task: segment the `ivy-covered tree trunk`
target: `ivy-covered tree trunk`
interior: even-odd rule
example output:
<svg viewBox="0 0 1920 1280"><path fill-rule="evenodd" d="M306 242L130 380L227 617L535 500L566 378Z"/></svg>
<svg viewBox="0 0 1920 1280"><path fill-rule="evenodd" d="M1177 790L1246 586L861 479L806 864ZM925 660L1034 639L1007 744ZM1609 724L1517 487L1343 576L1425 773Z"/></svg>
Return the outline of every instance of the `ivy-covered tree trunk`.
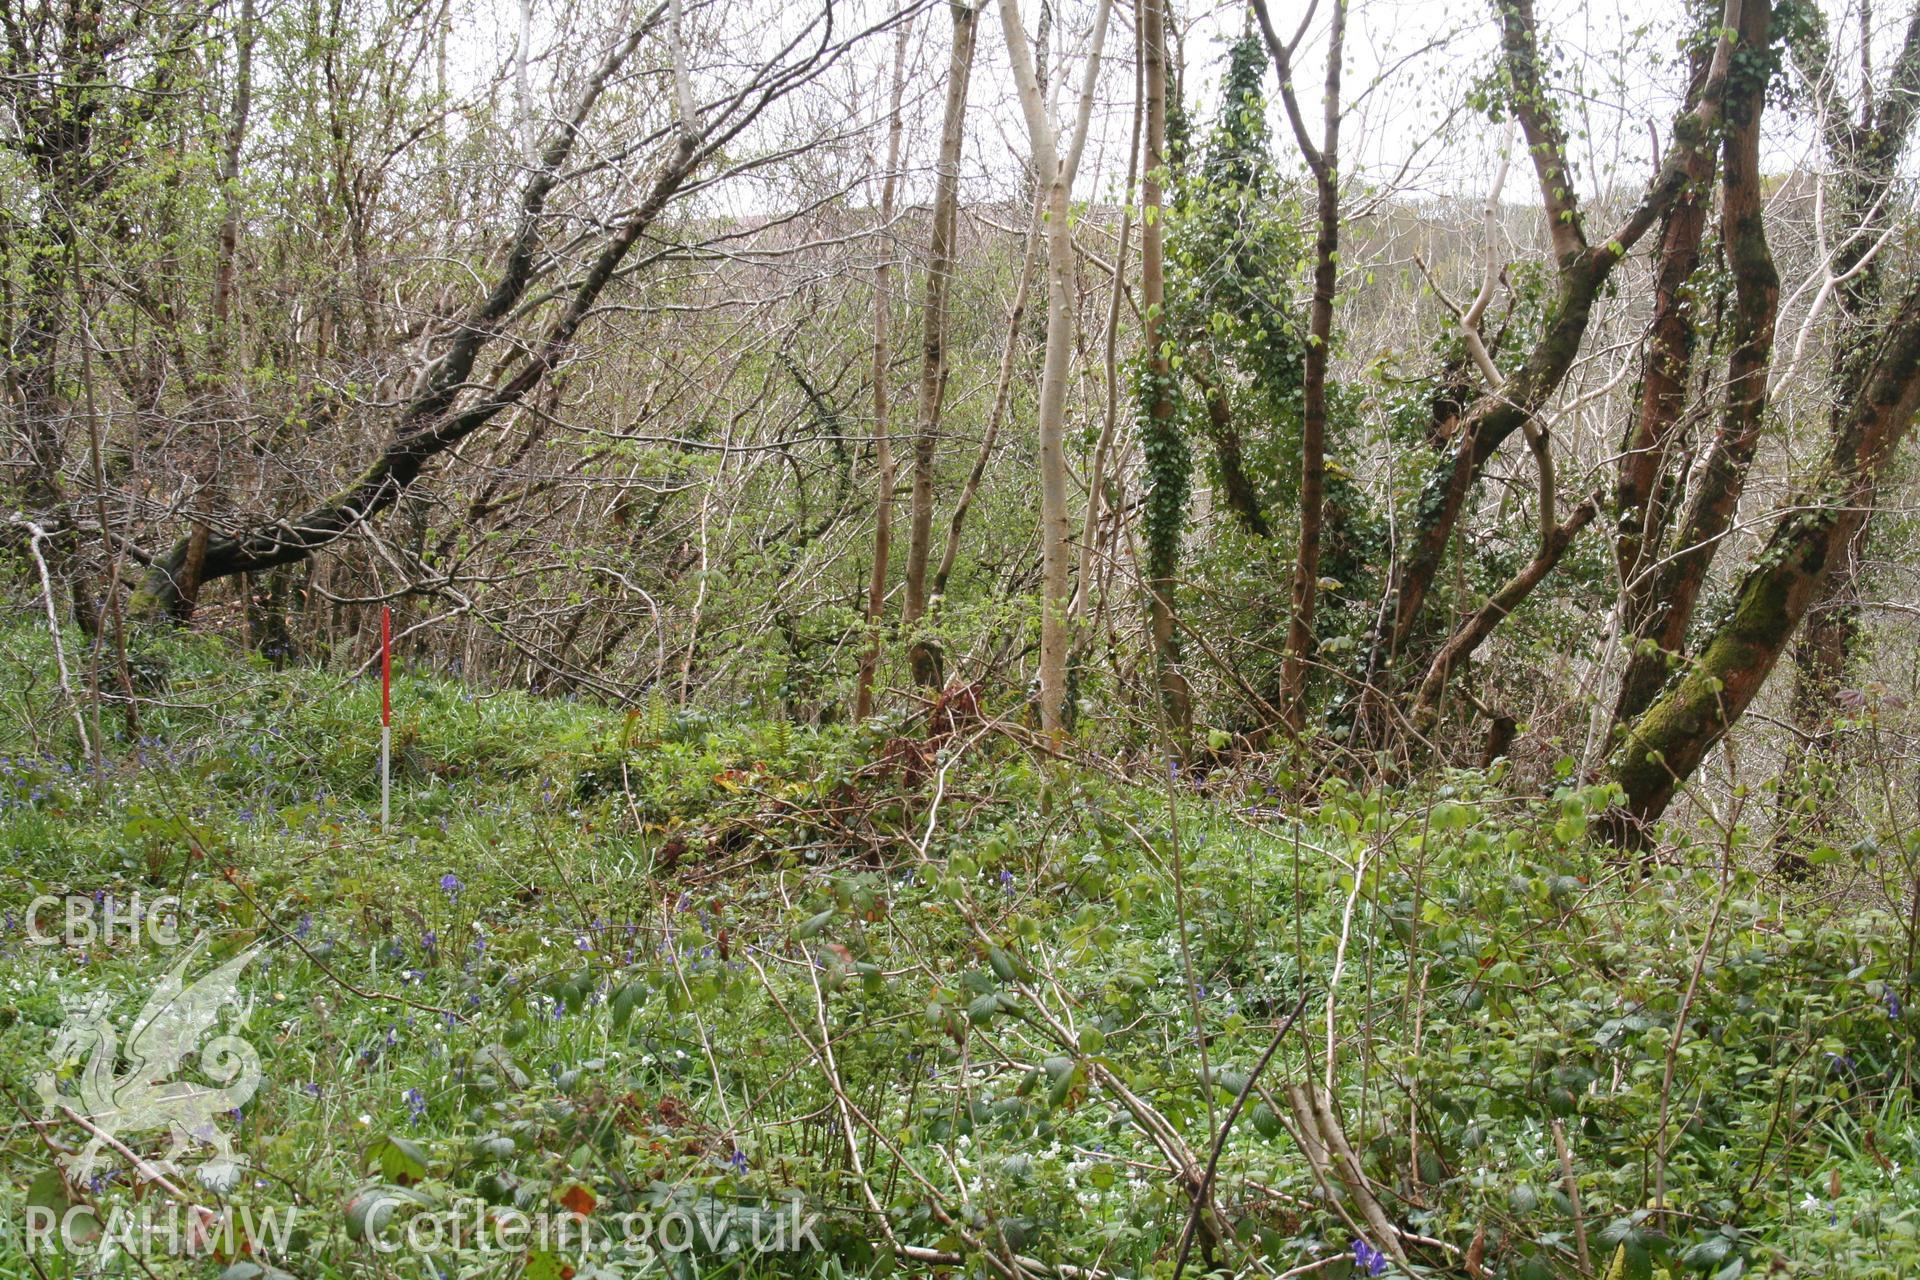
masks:
<svg viewBox="0 0 1920 1280"><path fill-rule="evenodd" d="M1191 724L1191 692L1180 670L1174 599L1180 544L1183 535L1192 461L1177 421L1177 389L1166 338L1163 185L1166 169L1166 71L1165 16L1161 0L1142 0L1140 16L1146 113L1146 159L1142 185L1143 201L1141 296L1144 354L1137 393L1147 489L1144 523L1150 640L1162 708L1177 732Z"/></svg>
<svg viewBox="0 0 1920 1280"><path fill-rule="evenodd" d="M1266 518L1258 491L1247 471L1244 447L1234 415L1232 402L1226 388L1208 367L1204 346L1185 351L1186 371L1197 387L1204 403L1206 433L1211 447L1217 493L1248 533L1263 540L1272 536L1272 530Z"/></svg>

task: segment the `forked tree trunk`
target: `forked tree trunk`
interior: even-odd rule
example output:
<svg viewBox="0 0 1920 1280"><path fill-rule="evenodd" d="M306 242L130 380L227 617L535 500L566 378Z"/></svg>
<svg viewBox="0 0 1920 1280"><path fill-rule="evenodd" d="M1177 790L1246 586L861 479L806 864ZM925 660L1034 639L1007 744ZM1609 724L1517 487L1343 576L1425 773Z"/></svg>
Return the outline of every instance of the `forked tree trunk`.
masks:
<svg viewBox="0 0 1920 1280"><path fill-rule="evenodd" d="M1477 648L1512 611L1557 567L1579 533L1598 512L1598 497L1590 497L1577 505L1564 521L1550 529L1535 557L1499 589L1493 596L1450 636L1437 652L1420 687L1409 719L1416 733L1427 734L1438 720L1441 701L1449 677L1469 659Z"/></svg>
<svg viewBox="0 0 1920 1280"><path fill-rule="evenodd" d="M1558 390L1575 362L1601 290L1625 256L1683 195L1701 150L1710 148L1732 55L1731 40L1723 31L1697 102L1678 115L1658 173L1633 210L1598 244L1589 243L1567 160L1564 132L1550 95L1532 0L1503 0L1497 7L1502 37L1502 61L1511 82L1511 107L1520 123L1537 176L1558 274L1557 294L1544 329L1518 370L1501 387L1487 390L1462 414L1453 450L1430 481L1391 574L1388 602L1369 647L1362 710L1354 729L1360 736L1382 729L1384 691L1394 664L1420 626L1424 607L1473 488L1489 462L1513 434L1524 431ZM1742 9L1741 0L1726 0L1729 16Z"/></svg>
<svg viewBox="0 0 1920 1280"><path fill-rule="evenodd" d="M1727 86L1724 111L1727 127L1723 151L1723 237L1735 292L1733 336L1722 419L1673 544L1655 580L1650 608L1633 636L1616 711L1616 723L1628 722L1652 702L1665 678L1668 660L1682 652L1696 606L1716 554L1733 525L1765 417L1780 282L1765 234L1759 133L1771 63L1766 54L1771 30L1768 0L1747 0L1740 19L1741 52Z"/></svg>
<svg viewBox="0 0 1920 1280"><path fill-rule="evenodd" d="M1029 133L1036 175L1045 197L1048 293L1046 348L1037 412L1038 451L1041 486L1041 636L1039 669L1041 730L1055 740L1064 734L1072 557L1065 450L1065 405L1074 337L1074 247L1070 220L1072 187L1087 135L1111 0L1099 0L1076 114L1063 150L1056 139L1016 0L999 0L1013 73Z"/></svg>

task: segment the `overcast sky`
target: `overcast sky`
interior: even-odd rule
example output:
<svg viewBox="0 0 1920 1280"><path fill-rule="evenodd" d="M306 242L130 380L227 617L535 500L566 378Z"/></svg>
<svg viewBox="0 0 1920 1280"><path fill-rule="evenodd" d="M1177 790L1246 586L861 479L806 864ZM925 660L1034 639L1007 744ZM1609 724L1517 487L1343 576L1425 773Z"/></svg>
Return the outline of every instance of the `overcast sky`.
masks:
<svg viewBox="0 0 1920 1280"><path fill-rule="evenodd" d="M1483 196L1507 132L1466 109L1467 90L1490 70L1498 36L1486 0L1351 0L1345 63L1345 169L1371 186L1389 186L1411 198ZM1677 46L1684 14L1679 0L1538 0L1541 27L1554 54L1553 83L1571 135L1576 178L1585 197L1640 191L1653 167L1654 130L1664 146L1684 74ZM972 88L965 176L968 202L1004 199L1016 190L1029 142L1010 80L998 0L985 0ZM1134 97L1133 5L1117 0L1100 80L1099 103L1077 191L1084 198L1118 198L1124 185ZM916 17L911 35L904 168L907 198L924 197L930 178L951 32L945 3L934 3ZM843 148L838 164L876 171L894 46L885 38L870 40L810 91L828 98L829 116L868 126L863 144ZM1170 0L1180 29L1188 105L1203 126L1212 119L1227 45L1247 21L1245 4ZM510 65L520 36L521 0L475 0L498 17L462 31L462 53L483 79ZM767 42L819 0L719 0L708 10L744 42ZM1079 84L1095 0L1057 0L1052 63L1074 90ZM1775 111L1768 122L1767 165L1776 171L1819 163L1810 122ZM1320 0L1298 67L1304 105L1317 135L1330 0ZM544 95L543 70L556 63L556 25L576 13L574 0L533 0L534 94ZM1858 74L1858 0L1825 0L1844 73ZM1875 56L1883 66L1904 30L1908 13L1883 3L1875 21ZM840 31L881 18L895 0L835 0ZM1291 134L1275 100L1269 115L1283 164L1298 164ZM1270 0L1276 27L1291 33L1306 11L1304 0ZM1530 171L1516 167L1504 193L1512 201L1536 200ZM742 189L726 201L746 213L768 194ZM1020 0L1031 33L1042 0Z"/></svg>

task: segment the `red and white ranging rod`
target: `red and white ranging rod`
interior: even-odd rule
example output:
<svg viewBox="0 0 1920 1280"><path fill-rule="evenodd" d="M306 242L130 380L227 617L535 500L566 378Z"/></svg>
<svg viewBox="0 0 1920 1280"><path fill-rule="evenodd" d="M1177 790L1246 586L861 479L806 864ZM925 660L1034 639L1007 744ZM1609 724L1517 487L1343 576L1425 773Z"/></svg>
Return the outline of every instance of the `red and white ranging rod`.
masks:
<svg viewBox="0 0 1920 1280"><path fill-rule="evenodd" d="M389 607L383 605L381 619L381 670L382 692L381 718L381 825L383 834L387 834L390 823L391 688L391 612Z"/></svg>

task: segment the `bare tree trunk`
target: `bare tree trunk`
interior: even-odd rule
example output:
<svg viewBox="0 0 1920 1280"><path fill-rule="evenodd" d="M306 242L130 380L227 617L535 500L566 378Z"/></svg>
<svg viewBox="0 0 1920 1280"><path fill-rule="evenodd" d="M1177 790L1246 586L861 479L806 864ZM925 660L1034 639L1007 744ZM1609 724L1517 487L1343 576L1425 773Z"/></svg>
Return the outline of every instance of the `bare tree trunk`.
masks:
<svg viewBox="0 0 1920 1280"><path fill-rule="evenodd" d="M903 23L897 33L889 111L888 135L879 214L879 257L874 269L872 389L875 472L875 532L867 604L867 625L871 633L857 673L854 719L863 721L872 713L874 680L882 644L881 625L884 616L891 541L891 517L896 476L889 434L889 395L891 280L893 257L893 218L903 124L902 105L910 24Z"/></svg>
<svg viewBox="0 0 1920 1280"><path fill-rule="evenodd" d="M1072 187L1088 132L1098 71L1112 0L1099 0L1077 112L1063 151L1056 140L1016 0L999 0L1014 76L1028 129L1036 173L1045 193L1048 294L1046 351L1037 410L1041 483L1042 620L1039 671L1041 732L1056 739L1064 734L1072 551L1070 535L1065 448L1065 401L1070 372L1075 318L1073 305L1074 249L1070 219Z"/></svg>
<svg viewBox="0 0 1920 1280"><path fill-rule="evenodd" d="M923 355L915 439L909 539L902 621L908 632L925 616L928 602L927 584L934 502L934 473L939 427L948 374L947 345L949 299L957 237L960 168L969 87L980 11L968 2L949 3L953 36L932 215L929 262L923 309ZM939 645L925 637L914 636L909 651L909 666L916 686L937 687L943 682Z"/></svg>
<svg viewBox="0 0 1920 1280"><path fill-rule="evenodd" d="M1337 281L1340 225L1339 154L1341 76L1347 4L1335 0L1329 35L1323 106L1323 139L1317 147L1308 133L1293 86L1291 49L1279 39L1268 16L1265 0L1254 0L1254 9L1275 67L1288 119L1315 183L1317 230L1308 341L1303 370L1302 457L1298 543L1292 586L1292 608L1280 679L1280 708L1289 730L1296 735L1304 728L1307 659L1314 646L1314 627L1324 515L1327 406L1327 375Z"/></svg>

